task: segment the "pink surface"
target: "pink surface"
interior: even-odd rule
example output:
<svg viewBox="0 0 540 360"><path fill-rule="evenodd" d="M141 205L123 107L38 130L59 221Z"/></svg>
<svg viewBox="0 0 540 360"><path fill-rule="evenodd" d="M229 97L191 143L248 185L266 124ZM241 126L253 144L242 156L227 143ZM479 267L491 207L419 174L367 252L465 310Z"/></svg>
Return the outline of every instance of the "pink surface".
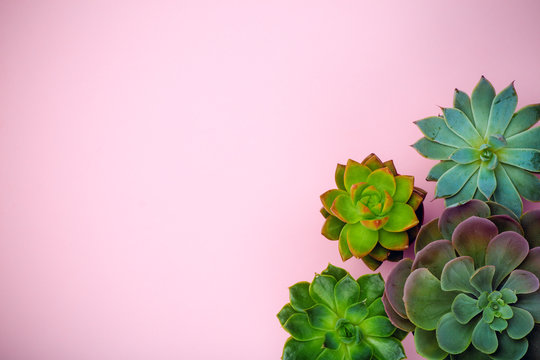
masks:
<svg viewBox="0 0 540 360"><path fill-rule="evenodd" d="M482 73L500 90L515 79L521 105L540 101L540 50L537 1L370 1L34 1L0 1L0 317L0 360L58 360L279 359L286 336L274 315L288 300L288 285L309 279L329 262L342 266L335 244L320 236L319 194L332 187L335 164L376 152L384 161L393 157L401 173L415 175L419 186L429 190L426 219L433 219L443 207L441 201L431 202L434 185L423 180L433 162L420 157L409 145L421 136L411 121L438 113L437 105L450 106L454 87L470 92ZM360 261L350 260L343 265L356 276L369 272ZM417 359L410 336L405 342L409 359ZM393 264L385 264L380 269L385 276Z"/></svg>

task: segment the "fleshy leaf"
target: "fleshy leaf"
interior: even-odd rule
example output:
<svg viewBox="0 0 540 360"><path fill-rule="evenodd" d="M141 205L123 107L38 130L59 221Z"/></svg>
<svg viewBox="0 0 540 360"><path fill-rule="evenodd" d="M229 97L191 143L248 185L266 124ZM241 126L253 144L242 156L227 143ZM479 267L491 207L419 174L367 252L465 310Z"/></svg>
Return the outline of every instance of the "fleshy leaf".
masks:
<svg viewBox="0 0 540 360"><path fill-rule="evenodd" d="M422 357L432 360L442 360L447 358L448 353L443 350L439 347L438 342L436 336L436 331L428 331L421 328L417 328L414 335L414 339L416 350Z"/></svg>
<svg viewBox="0 0 540 360"><path fill-rule="evenodd" d="M315 303L311 297L309 293L310 282L299 282L288 288L289 292L290 302L293 308L298 311L302 311L315 305Z"/></svg>
<svg viewBox="0 0 540 360"><path fill-rule="evenodd" d="M360 289L358 284L350 275L346 275L345 277L338 281L334 289L334 294L337 311L339 315L343 315L346 309L351 305L355 303L359 300Z"/></svg>
<svg viewBox="0 0 540 360"><path fill-rule="evenodd" d="M367 274L358 278L357 281L360 287L360 301L366 300L366 304L369 306L372 302L383 295L385 285L381 275L379 274Z"/></svg>
<svg viewBox="0 0 540 360"><path fill-rule="evenodd" d="M508 278L502 288L504 289L507 288L513 290L517 294L526 294L534 292L539 289L539 279L534 274L530 272L525 270L518 269L511 272Z"/></svg>
<svg viewBox="0 0 540 360"><path fill-rule="evenodd" d="M520 196L506 172L504 166L499 166L495 169L495 173L497 182L497 187L493 195L494 200L510 209L512 212L518 216L520 216L522 212L523 206Z"/></svg>
<svg viewBox="0 0 540 360"><path fill-rule="evenodd" d="M482 162L479 170L478 181L478 189L482 192L485 197L489 199L492 195L497 185L495 174L494 170L488 169L488 163Z"/></svg>
<svg viewBox="0 0 540 360"><path fill-rule="evenodd" d="M363 342L361 342L350 346L348 351L350 355L350 359L353 360L368 360L372 359L373 350L372 350L370 346ZM347 357L344 358L347 359Z"/></svg>
<svg viewBox="0 0 540 360"><path fill-rule="evenodd" d="M376 245L378 241L378 232L367 228L359 222L355 224L349 224L348 228L347 237L347 241L350 250L352 254L356 257L363 257L370 253Z"/></svg>
<svg viewBox="0 0 540 360"><path fill-rule="evenodd" d="M362 262L371 270L374 271L383 263L375 259L369 255L366 256L361 258Z"/></svg>
<svg viewBox="0 0 540 360"><path fill-rule="evenodd" d="M338 188L338 189L342 190L346 190L344 182L344 177L346 166L338 163L335 172L335 181Z"/></svg>
<svg viewBox="0 0 540 360"><path fill-rule="evenodd" d="M462 294L457 295L452 305L452 312L454 317L456 321L462 324L467 324L477 315L483 311L477 305L477 300L465 294L461 293Z"/></svg>
<svg viewBox="0 0 540 360"><path fill-rule="evenodd" d="M309 321L312 327L323 330L333 330L338 319L338 316L331 310L326 306L322 304L317 304L310 308L305 310Z"/></svg>
<svg viewBox="0 0 540 360"><path fill-rule="evenodd" d="M427 177L426 178L427 181L435 181L439 179L444 173L453 167L457 164L453 161L442 161L437 164L438 165L433 166L429 172Z"/></svg>
<svg viewBox="0 0 540 360"><path fill-rule="evenodd" d="M485 263L485 253L489 243L498 234L498 230L495 224L488 220L480 217L472 216L459 224L455 229L452 236L452 242L454 247L461 256L470 256L474 260L474 264L476 268L483 266Z"/></svg>
<svg viewBox="0 0 540 360"><path fill-rule="evenodd" d="M479 190L477 189L478 183L478 171L473 174L461 189L454 195L450 197L445 198L445 206L450 207L459 204L463 204L468 201L472 199ZM485 197L481 196L485 199Z"/></svg>
<svg viewBox="0 0 540 360"><path fill-rule="evenodd" d="M457 150L451 155L450 159L460 164L466 164L474 162L480 159L480 151L477 149L472 148L468 147L464 147Z"/></svg>
<svg viewBox="0 0 540 360"><path fill-rule="evenodd" d="M307 314L302 313L298 313L291 316L283 326L286 331L289 332L294 339L302 341L306 341L324 337L324 331L313 328L309 323Z"/></svg>
<svg viewBox="0 0 540 360"><path fill-rule="evenodd" d="M282 326L286 322L290 317L291 316L296 313L296 312L290 304L286 304L280 311L277 315L278 318Z"/></svg>
<svg viewBox="0 0 540 360"><path fill-rule="evenodd" d="M471 285L469 280L474 272L474 259L468 256L462 256L449 261L445 264L441 276L441 288L446 291L453 291L453 290L466 292L478 295L478 293L475 288Z"/></svg>
<svg viewBox="0 0 540 360"><path fill-rule="evenodd" d="M540 323L540 290L530 294L523 294L519 296L519 300L516 304L516 306L528 311L533 317L536 323Z"/></svg>
<svg viewBox="0 0 540 360"><path fill-rule="evenodd" d="M464 220L472 216L482 217L485 218L491 214L489 206L484 202L477 200L472 200L464 204L450 208L445 209L440 218L439 225L441 232L445 239L450 240L455 228Z"/></svg>
<svg viewBox="0 0 540 360"><path fill-rule="evenodd" d="M414 210L409 205L401 203L395 203L391 210L387 215L389 218L387 222L383 227L384 230L391 232L398 232L407 230L417 225L419 221Z"/></svg>
<svg viewBox="0 0 540 360"><path fill-rule="evenodd" d="M536 275L536 277L540 279L540 247L535 247L529 251L529 253L526 258L521 264L519 267L520 269L529 271L534 274Z"/></svg>
<svg viewBox="0 0 540 360"><path fill-rule="evenodd" d="M352 323L356 325L360 324L367 316L368 314L368 310L365 304L360 302L353 304L346 309L345 314L345 319L349 320Z"/></svg>
<svg viewBox="0 0 540 360"><path fill-rule="evenodd" d="M347 224L348 225L345 225L340 234L338 247L340 255L343 261L347 260L353 256L349 248L348 242L347 241L347 237L349 229L351 225Z"/></svg>
<svg viewBox="0 0 540 360"><path fill-rule="evenodd" d="M512 232L505 232L494 237L488 245L486 251L486 264L496 266L493 282L494 287L497 288L503 279L513 271L526 257L529 251L529 247L527 241L519 234Z"/></svg>
<svg viewBox="0 0 540 360"><path fill-rule="evenodd" d="M342 190L334 189L326 192L320 196L321 201L324 207L324 209L330 213L332 213L332 212L331 208L334 201L338 196L343 195L347 195L347 192L346 192Z"/></svg>
<svg viewBox="0 0 540 360"><path fill-rule="evenodd" d="M285 360L311 360L315 359L320 352L325 338L320 338L315 340L309 341L298 341L291 337L286 341L283 352L282 359Z"/></svg>
<svg viewBox="0 0 540 360"><path fill-rule="evenodd" d="M413 324L426 330L435 330L438 321L442 316L450 311L452 302L457 294L456 292L446 292L441 289L439 280L425 268L421 268L413 271L406 281L404 291L404 301L408 317ZM425 309L431 309L427 313Z"/></svg>
<svg viewBox="0 0 540 360"><path fill-rule="evenodd" d="M477 324L473 331L472 338L472 342L475 347L479 350L487 354L490 354L496 351L498 346L498 342L497 337L495 331L490 328L489 324L481 320Z"/></svg>
<svg viewBox="0 0 540 360"><path fill-rule="evenodd" d="M368 308L368 314L370 317L375 316L381 315L382 316L387 316L385 310L384 305L382 301L382 298L377 298Z"/></svg>
<svg viewBox="0 0 540 360"><path fill-rule="evenodd" d="M457 89L455 89L454 98L454 102L453 100L454 107L462 111L470 120L470 121L474 123L474 116L472 112L472 108L470 99L468 95L464 92Z"/></svg>
<svg viewBox="0 0 540 360"><path fill-rule="evenodd" d="M540 172L540 150L533 149L515 148L505 148L498 151L499 160L503 163L515 166L529 171L536 172Z"/></svg>
<svg viewBox="0 0 540 360"><path fill-rule="evenodd" d="M390 254L390 250L386 249L379 244L377 244L373 250L368 255L378 261L382 262L385 260L387 260Z"/></svg>
<svg viewBox="0 0 540 360"><path fill-rule="evenodd" d="M527 171L520 168L509 165L503 165L504 169L521 196L528 200L537 202L540 201L540 180L533 174Z"/></svg>
<svg viewBox="0 0 540 360"><path fill-rule="evenodd" d="M462 138L469 144L474 147L479 147L483 143L483 139L476 129L473 124L462 111L454 108L443 108L443 113L447 124L450 129L457 134Z"/></svg>
<svg viewBox="0 0 540 360"><path fill-rule="evenodd" d="M335 266L329 263L326 269L322 271L322 275L326 275L331 276L338 281L340 280L348 274L347 271L341 268Z"/></svg>
<svg viewBox="0 0 540 360"><path fill-rule="evenodd" d="M380 229L388 222L389 218L387 215L386 217L378 218L374 219L360 220L360 223L365 227L370 230L376 231Z"/></svg>
<svg viewBox="0 0 540 360"><path fill-rule="evenodd" d="M420 268L425 268L429 270L431 274L440 279L445 264L456 257L451 241L446 240L438 240L427 245L424 249L417 253L411 269L414 270Z"/></svg>
<svg viewBox="0 0 540 360"><path fill-rule="evenodd" d="M497 94L493 101L488 122L487 134L503 134L507 127L513 115L517 105L517 95L513 83Z"/></svg>
<svg viewBox="0 0 540 360"><path fill-rule="evenodd" d="M348 160L346 168L344 174L344 184L347 191L350 190L351 186L357 183L362 182L366 182L367 179L371 171L368 167L352 160Z"/></svg>
<svg viewBox="0 0 540 360"><path fill-rule="evenodd" d="M505 131L504 135L508 138L512 136L528 129L532 126L537 123L540 118L540 104L533 104L522 108L517 112L514 115L510 123Z"/></svg>
<svg viewBox="0 0 540 360"><path fill-rule="evenodd" d="M459 147L463 147L468 146L468 143L466 142L449 128L443 118L434 116L423 119L413 122L418 126L422 132L428 139L436 142L441 144L459 148Z"/></svg>
<svg viewBox="0 0 540 360"><path fill-rule="evenodd" d="M405 258L397 263L393 270L392 270L388 276L385 287L386 292L385 293L389 302L399 316L406 319L407 316L403 299L405 282L410 274L413 262L411 259Z"/></svg>
<svg viewBox="0 0 540 360"><path fill-rule="evenodd" d="M330 240L338 240L342 229L344 225L346 224L337 218L337 217L331 215L327 217L325 222L322 228L321 232L323 236Z"/></svg>
<svg viewBox="0 0 540 360"><path fill-rule="evenodd" d="M409 320L404 318L397 314L393 308L390 304L385 293L381 299L383 303L386 313L393 325L402 330L408 332L415 330L415 325L410 322Z"/></svg>
<svg viewBox="0 0 540 360"><path fill-rule="evenodd" d="M494 318L493 322L491 323L490 324L490 328L495 331L500 332L504 330L508 327L508 323L507 320L500 318Z"/></svg>
<svg viewBox="0 0 540 360"><path fill-rule="evenodd" d="M376 187L380 191L387 191L392 197L395 193L396 189L396 182L394 177L388 168L381 168L372 172L368 177L366 181L367 183Z"/></svg>
<svg viewBox="0 0 540 360"><path fill-rule="evenodd" d="M365 319L360 325L360 328L366 336L371 336L386 337L391 336L396 329L389 320L386 316L376 316Z"/></svg>
<svg viewBox="0 0 540 360"><path fill-rule="evenodd" d="M499 343L498 350L494 353L490 355L491 359L496 360L521 360L519 359L527 360L522 356L527 352L528 344L527 339L522 339L517 341L512 339L504 332L499 335Z"/></svg>
<svg viewBox="0 0 540 360"><path fill-rule="evenodd" d="M412 145L413 149L414 148L423 156L430 159L439 160L448 160L450 156L456 149L455 147L446 146L430 140L426 138L422 138Z"/></svg>
<svg viewBox="0 0 540 360"><path fill-rule="evenodd" d="M522 236L524 234L523 229L520 224L511 217L506 215L494 215L487 218L496 225L499 232L500 233L507 231L512 231L518 233Z"/></svg>
<svg viewBox="0 0 540 360"><path fill-rule="evenodd" d="M441 349L451 354L459 354L465 351L470 344L474 327L474 324L462 324L458 322L452 313L448 313L442 316L437 327L436 334L437 341Z"/></svg>
<svg viewBox="0 0 540 360"><path fill-rule="evenodd" d="M475 124L481 136L485 135L488 124L489 116L493 100L495 96L495 91L493 87L489 81L482 76L481 79L474 89L471 96L471 103L474 116Z"/></svg>
<svg viewBox="0 0 540 360"><path fill-rule="evenodd" d="M334 288L337 282L332 276L324 275L316 275L309 288L309 293L311 297L315 302L324 304L334 311L336 308L334 298Z"/></svg>
<svg viewBox="0 0 540 360"><path fill-rule="evenodd" d="M412 176L400 175L395 177L396 186L396 190L393 199L396 202L401 202L406 203L410 198L413 191L414 185L414 177Z"/></svg>
<svg viewBox="0 0 540 360"><path fill-rule="evenodd" d="M392 337L384 338L386 337L366 337L365 341L370 345L373 350L374 355L376 359L394 360L398 360L406 358L403 347L400 341Z"/></svg>
<svg viewBox="0 0 540 360"><path fill-rule="evenodd" d="M493 289L493 279L495 272L495 266L491 265L487 265L485 266L479 267L471 277L470 282L472 286L476 288L480 292L486 292L490 293Z"/></svg>
<svg viewBox="0 0 540 360"><path fill-rule="evenodd" d="M415 254L421 250L430 243L434 241L443 239L443 236L439 230L438 223L438 218L432 220L428 223L423 225L420 230L417 236L415 244Z"/></svg>
<svg viewBox="0 0 540 360"><path fill-rule="evenodd" d="M389 232L383 229L379 230L379 241L380 245L389 250L394 250L398 251L407 249L409 245L409 238L406 232Z"/></svg>
<svg viewBox="0 0 540 360"><path fill-rule="evenodd" d="M512 307L513 313L513 317L508 320L508 324L507 333L511 339L518 340L523 338L531 332L534 327L534 320L531 314L527 311L517 307Z"/></svg>
<svg viewBox="0 0 540 360"><path fill-rule="evenodd" d="M533 128L513 136L507 139L507 143L508 147L515 148L523 148L540 149L540 127L533 127Z"/></svg>
<svg viewBox="0 0 540 360"><path fill-rule="evenodd" d="M366 157L362 162L362 165L365 165L373 171L375 170L383 167L383 164L379 157L373 153L372 153Z"/></svg>
<svg viewBox="0 0 540 360"><path fill-rule="evenodd" d="M436 197L448 197L453 195L457 193L465 184L470 177L478 170L479 166L479 162L475 162L468 164L459 164L454 167L443 174L439 179L436 186Z"/></svg>
<svg viewBox="0 0 540 360"><path fill-rule="evenodd" d="M344 222L352 224L356 223L360 220L362 215L359 208L353 202L348 194L346 195L339 195L334 201L331 207L331 212L337 217Z"/></svg>
<svg viewBox="0 0 540 360"><path fill-rule="evenodd" d="M336 331L329 331L325 333L325 338L323 346L327 349L338 349L341 345L341 340L339 336ZM323 352L325 351L327 350L323 350Z"/></svg>

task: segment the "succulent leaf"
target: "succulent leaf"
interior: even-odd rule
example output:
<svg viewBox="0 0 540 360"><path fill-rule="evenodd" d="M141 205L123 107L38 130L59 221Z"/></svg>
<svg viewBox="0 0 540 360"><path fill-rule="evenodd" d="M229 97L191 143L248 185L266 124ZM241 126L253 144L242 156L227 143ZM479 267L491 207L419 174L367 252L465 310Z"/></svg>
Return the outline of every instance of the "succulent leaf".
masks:
<svg viewBox="0 0 540 360"><path fill-rule="evenodd" d="M463 324L457 321L457 320L453 313L446 313L439 321L436 332L437 341L441 349L451 354L459 354L465 351L470 344L474 328L474 324L468 323Z"/></svg>
<svg viewBox="0 0 540 360"><path fill-rule="evenodd" d="M523 198L532 201L540 202L540 179L533 174L527 171L520 168L505 164L503 167L506 172L511 180L515 188Z"/></svg>
<svg viewBox="0 0 540 360"><path fill-rule="evenodd" d="M335 181L338 188L338 189L343 190L345 190L344 178L346 166L342 164L337 164L335 172Z"/></svg>
<svg viewBox="0 0 540 360"><path fill-rule="evenodd" d="M431 360L442 360L447 358L448 353L441 349L438 343L436 336L436 331L428 331L421 328L417 328L415 332L414 340L416 349L421 356Z"/></svg>
<svg viewBox="0 0 540 360"><path fill-rule="evenodd" d="M400 360L406 358L401 342L408 333L402 330L398 332L388 317L381 297L384 290L384 282L380 274L365 275L355 280L345 270L329 264L321 275L316 275L311 283L301 282L290 287L291 300L295 300L297 307L287 303L276 316L284 328L291 336L285 343L282 359L293 360ZM313 306L306 307L307 303Z"/></svg>
<svg viewBox="0 0 540 360"><path fill-rule="evenodd" d="M485 263L485 253L491 239L498 234L498 230L495 224L489 220L480 217L472 216L459 223L453 232L452 239L453 246L461 256L470 256L473 260L477 268L483 266Z"/></svg>
<svg viewBox="0 0 540 360"><path fill-rule="evenodd" d="M482 309L478 305L478 300L475 299L463 293L457 295L452 304L452 311L453 319L459 323L464 325L469 323L475 316L482 312ZM452 352L449 350L445 350L453 354L456 354L456 352ZM462 349L461 351L457 352L458 353L462 352L466 349Z"/></svg>
<svg viewBox="0 0 540 360"><path fill-rule="evenodd" d="M504 167L498 166L495 170L496 179L497 183L497 187L493 195L493 199L497 202L504 205L508 208L516 215L521 215L523 209L523 205L519 194L511 180L507 174Z"/></svg>
<svg viewBox="0 0 540 360"><path fill-rule="evenodd" d="M430 159L439 160L448 160L450 156L456 149L455 147L444 145L426 138L422 138L412 145L413 149L414 148L423 156Z"/></svg>
<svg viewBox="0 0 540 360"><path fill-rule="evenodd" d="M474 89L471 96L471 103L475 121L477 129L478 129L481 136L484 136L488 125L489 116L492 104L496 94L494 89L491 83L486 79L482 76L479 82Z"/></svg>
<svg viewBox="0 0 540 360"><path fill-rule="evenodd" d="M506 281L502 287L502 289L508 289L512 290L517 294L526 294L534 292L539 289L539 279L532 273L528 271L520 269L518 269L511 272Z"/></svg>
<svg viewBox="0 0 540 360"><path fill-rule="evenodd" d="M413 271L420 268L424 268L430 271L430 273L439 279L441 279L441 274L446 263L456 258L454 250L450 241L446 240L438 240L427 245L424 249L417 253L411 269Z"/></svg>
<svg viewBox="0 0 540 360"><path fill-rule="evenodd" d="M446 123L443 118L436 116L423 119L415 122L425 136L430 140L435 141L441 144L453 147L464 147L468 146L468 143L450 129Z"/></svg>
<svg viewBox="0 0 540 360"><path fill-rule="evenodd" d="M473 331L472 338L472 342L475 347L479 350L486 354L490 354L496 351L498 346L498 342L497 337L495 331L491 328L489 324L484 321L478 321Z"/></svg>
<svg viewBox="0 0 540 360"><path fill-rule="evenodd" d="M474 272L474 261L472 257L468 256L462 256L448 261L444 266L441 276L441 288L446 291L451 291L455 290L474 294L478 294L477 290L470 284L470 279Z"/></svg>
<svg viewBox="0 0 540 360"><path fill-rule="evenodd" d="M515 111L517 104L517 95L513 83L512 83L496 95L491 106L489 119L488 121L487 134L503 134L507 127Z"/></svg>
<svg viewBox="0 0 540 360"><path fill-rule="evenodd" d="M534 104L524 107L515 113L510 123L506 129L504 135L508 138L513 136L526 130L530 128L540 120L540 104Z"/></svg>
<svg viewBox="0 0 540 360"><path fill-rule="evenodd" d="M453 108L444 108L443 112L446 122L446 123L451 130L462 138L470 145L474 147L479 147L483 141L482 137L472 123L463 112L457 109Z"/></svg>
<svg viewBox="0 0 540 360"><path fill-rule="evenodd" d="M456 165L457 163L453 161L447 160L449 161L442 161L432 167L426 179L426 180L431 181L435 181L439 179L444 173Z"/></svg>
<svg viewBox="0 0 540 360"><path fill-rule="evenodd" d="M480 165L477 161L469 164L458 164L443 174L439 179L436 186L436 197L449 197L456 194L457 192L461 190L467 181L478 169Z"/></svg>
<svg viewBox="0 0 540 360"><path fill-rule="evenodd" d="M330 240L338 240L340 235L341 231L345 225L346 224L337 218L337 217L331 215L327 217L322 229L321 232L323 236Z"/></svg>
<svg viewBox="0 0 540 360"><path fill-rule="evenodd" d="M344 174L344 183L346 191L349 191L352 185L361 182L366 182L367 178L371 174L371 170L366 166L352 160L348 160L346 168Z"/></svg>
<svg viewBox="0 0 540 360"><path fill-rule="evenodd" d="M474 114L473 116L471 101L468 95L464 92L457 89L456 90L455 88L454 99L453 103L455 108L461 110L467 117L470 121L474 123Z"/></svg>
<svg viewBox="0 0 540 360"><path fill-rule="evenodd" d="M507 331L509 337L515 340L522 339L530 333L534 327L534 320L531 314L527 311L517 307L512 307L513 313L513 317L508 320L508 324Z"/></svg>

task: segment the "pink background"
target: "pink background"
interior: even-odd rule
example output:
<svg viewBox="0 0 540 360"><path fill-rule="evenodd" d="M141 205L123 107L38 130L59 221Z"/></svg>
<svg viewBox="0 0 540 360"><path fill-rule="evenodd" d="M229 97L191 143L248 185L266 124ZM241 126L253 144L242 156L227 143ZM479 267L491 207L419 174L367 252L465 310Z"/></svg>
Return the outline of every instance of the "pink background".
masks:
<svg viewBox="0 0 540 360"><path fill-rule="evenodd" d="M335 244L320 236L319 194L332 187L335 164L376 152L384 160L393 158L401 173L415 175L418 185L429 191L426 219L434 219L442 208L441 201L432 201L434 185L423 180L434 162L422 158L409 146L421 136L412 121L438 113L437 105L450 106L455 86L469 92L483 73L499 90L515 79L521 105L540 101L540 3L536 1L199 1L0 1L0 265L0 359L5 360L58 360L279 359L286 336L274 315L288 300L288 285L310 279L330 262L343 266ZM343 265L357 277L368 271L360 261L351 260ZM410 337L405 341L409 359L417 359ZM385 264L380 269L385 276L393 264Z"/></svg>

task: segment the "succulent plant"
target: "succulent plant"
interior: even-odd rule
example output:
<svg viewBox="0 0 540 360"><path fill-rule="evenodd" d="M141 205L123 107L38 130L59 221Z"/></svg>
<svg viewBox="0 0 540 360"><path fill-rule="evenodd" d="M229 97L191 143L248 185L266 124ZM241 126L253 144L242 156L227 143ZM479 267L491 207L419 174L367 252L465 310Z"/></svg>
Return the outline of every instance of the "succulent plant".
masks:
<svg viewBox="0 0 540 360"><path fill-rule="evenodd" d="M427 192L414 186L414 176L398 175L392 160L383 163L375 154L371 154L360 163L349 159L346 166L338 163L335 174L337 189L330 190L321 195L322 208L321 212L326 219L321 232L329 240L339 240L339 251L344 261L354 256L363 260L371 270L376 270L385 259L396 261L402 258L403 250L408 248L409 244L414 237L423 219L423 200Z"/></svg>
<svg viewBox="0 0 540 360"><path fill-rule="evenodd" d="M443 115L430 117L415 122L425 136L412 146L421 154L429 159L442 160L428 173L427 180L437 181L435 197L444 198L446 206L463 203L474 198L484 200L491 199L510 208L517 216L521 215L523 206L520 195L529 201L540 201L540 181L533 173L540 173L540 127L533 127L540 118L540 104L527 106L514 113L517 105L517 96L513 83L496 95L494 88L483 76L469 97L466 93L456 89L454 100L454 107L442 108Z"/></svg>
<svg viewBox="0 0 540 360"><path fill-rule="evenodd" d="M540 268L540 209L524 214L519 221L512 212L499 204L472 200L464 204L445 209L440 218L425 224L419 232L415 246L416 259L402 259L388 276L383 299L386 311L393 324L405 331L413 331L417 353L430 360L455 359L471 359L518 360L526 356L529 344L527 337L538 339L538 333L532 329L540 323L540 292L539 288Z"/></svg>
<svg viewBox="0 0 540 360"><path fill-rule="evenodd" d="M329 264L322 274L316 275L312 282L299 282L289 288L290 302L283 307L277 316L284 329L291 335L284 345L282 360L396 360L406 358L401 341L408 333L395 328L387 317L381 299L384 289L384 282L380 274L367 274L355 280L345 270Z"/></svg>

